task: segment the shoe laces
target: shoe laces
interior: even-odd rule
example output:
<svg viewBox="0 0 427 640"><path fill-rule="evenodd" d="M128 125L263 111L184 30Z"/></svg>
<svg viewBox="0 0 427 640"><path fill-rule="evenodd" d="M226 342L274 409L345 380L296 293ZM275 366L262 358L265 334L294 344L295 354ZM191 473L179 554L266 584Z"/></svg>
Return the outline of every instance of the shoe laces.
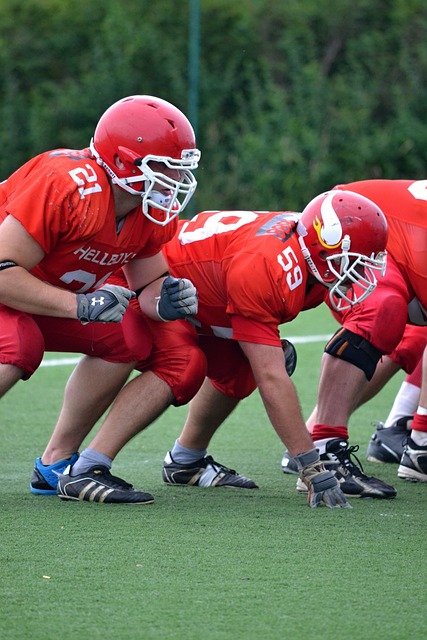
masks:
<svg viewBox="0 0 427 640"><path fill-rule="evenodd" d="M133 489L133 485L130 484L121 478L118 477L111 474L109 470L105 468L106 469L101 469L102 473L100 474L94 474L102 476L104 480L109 487L121 490L128 490Z"/></svg>
<svg viewBox="0 0 427 640"><path fill-rule="evenodd" d="M233 469L227 467L215 461L211 456L207 456L206 458L205 456L205 461L209 464L218 472L223 472L228 473L232 475L238 475L236 471Z"/></svg>
<svg viewBox="0 0 427 640"><path fill-rule="evenodd" d="M359 477L367 477L364 473L363 467L359 459L355 454L359 449L359 445L347 445L346 448L342 448L341 450L334 452L335 457L336 456L340 463L351 475Z"/></svg>

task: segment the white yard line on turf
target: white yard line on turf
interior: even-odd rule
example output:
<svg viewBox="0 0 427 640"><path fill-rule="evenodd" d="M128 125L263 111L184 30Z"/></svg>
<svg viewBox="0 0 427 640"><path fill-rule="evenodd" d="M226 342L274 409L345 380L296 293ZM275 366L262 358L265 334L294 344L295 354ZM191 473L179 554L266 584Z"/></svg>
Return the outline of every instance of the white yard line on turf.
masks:
<svg viewBox="0 0 427 640"><path fill-rule="evenodd" d="M323 342L328 341L332 334L321 334L319 335L297 336L286 336L293 344L297 344L312 343ZM74 365L78 363L81 357L63 357L65 358L49 359L44 359L40 366L43 367L63 366L70 365Z"/></svg>
<svg viewBox="0 0 427 640"><path fill-rule="evenodd" d="M73 358L48 359L45 359L41 362L40 367L47 367L69 365L74 365L78 363L80 359L80 357L75 357Z"/></svg>
<svg viewBox="0 0 427 640"><path fill-rule="evenodd" d="M288 340L295 344L315 343L327 341L330 339L332 334L321 334L319 335L297 336L285 336Z"/></svg>

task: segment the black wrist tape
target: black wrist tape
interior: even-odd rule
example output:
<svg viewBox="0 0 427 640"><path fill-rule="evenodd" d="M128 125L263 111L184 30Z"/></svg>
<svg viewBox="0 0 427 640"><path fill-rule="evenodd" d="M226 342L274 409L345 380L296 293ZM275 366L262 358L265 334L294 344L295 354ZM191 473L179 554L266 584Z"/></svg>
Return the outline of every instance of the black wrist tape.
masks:
<svg viewBox="0 0 427 640"><path fill-rule="evenodd" d="M18 266L16 262L9 260L4 261L0 262L0 271L5 270L12 267Z"/></svg>

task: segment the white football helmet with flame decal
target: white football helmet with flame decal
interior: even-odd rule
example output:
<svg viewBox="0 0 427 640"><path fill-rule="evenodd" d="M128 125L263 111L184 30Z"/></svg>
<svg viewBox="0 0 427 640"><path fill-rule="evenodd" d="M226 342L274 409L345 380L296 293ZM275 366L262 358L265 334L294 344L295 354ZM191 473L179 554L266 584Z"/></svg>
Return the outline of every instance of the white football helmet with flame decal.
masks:
<svg viewBox="0 0 427 640"><path fill-rule="evenodd" d="M144 214L152 221L163 226L167 224L182 211L192 196L198 184L191 172L197 168L201 153L196 147L195 134L189 121L181 111L167 101L149 95L136 95L124 98L110 106L99 120L90 144L91 152L110 177L112 182L133 195L141 195ZM151 163L162 163L166 169L172 170L173 178L153 168ZM150 207L158 211L150 211Z"/></svg>
<svg viewBox="0 0 427 640"><path fill-rule="evenodd" d="M384 213L368 198L349 191L333 190L315 197L305 208L298 221L297 230L302 251L310 271L317 280L329 288L329 298L334 309L341 311L361 302L374 290L377 284L376 271L384 275L386 267L386 246L388 235L388 225Z"/></svg>

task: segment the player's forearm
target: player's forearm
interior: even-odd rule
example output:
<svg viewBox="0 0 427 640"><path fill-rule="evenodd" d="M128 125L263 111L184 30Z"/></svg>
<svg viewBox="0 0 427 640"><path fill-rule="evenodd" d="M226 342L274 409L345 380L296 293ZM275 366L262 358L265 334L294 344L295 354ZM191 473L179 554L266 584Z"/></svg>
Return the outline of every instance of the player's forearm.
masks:
<svg viewBox="0 0 427 640"><path fill-rule="evenodd" d="M271 423L282 442L293 456L313 448L313 443L311 437L306 428L303 418L297 394L294 386L286 371L282 349L280 346L274 347L256 343L240 342L241 347L249 361L262 399L267 413Z"/></svg>
<svg viewBox="0 0 427 640"><path fill-rule="evenodd" d="M314 445L310 435L307 431L294 385L289 378L284 378L279 382L273 383L269 381L265 383L261 382L259 385L259 390L267 413L271 423L280 439L289 451L292 456L312 449Z"/></svg>
<svg viewBox="0 0 427 640"><path fill-rule="evenodd" d="M0 272L0 303L18 310L33 314L77 319L77 296L72 292L51 286L34 277L24 268L17 266Z"/></svg>
<svg viewBox="0 0 427 640"><path fill-rule="evenodd" d="M196 289L190 280L183 278L176 278L168 276L162 281L159 296L157 293L157 281L146 287L139 296L139 300L142 311L152 319L168 322L180 319L186 319L197 314L198 306L198 297Z"/></svg>
<svg viewBox="0 0 427 640"><path fill-rule="evenodd" d="M153 320L159 321L160 319L157 310L157 304L160 294L162 284L166 277L161 277L148 285L144 288L138 297L140 307L144 314Z"/></svg>

